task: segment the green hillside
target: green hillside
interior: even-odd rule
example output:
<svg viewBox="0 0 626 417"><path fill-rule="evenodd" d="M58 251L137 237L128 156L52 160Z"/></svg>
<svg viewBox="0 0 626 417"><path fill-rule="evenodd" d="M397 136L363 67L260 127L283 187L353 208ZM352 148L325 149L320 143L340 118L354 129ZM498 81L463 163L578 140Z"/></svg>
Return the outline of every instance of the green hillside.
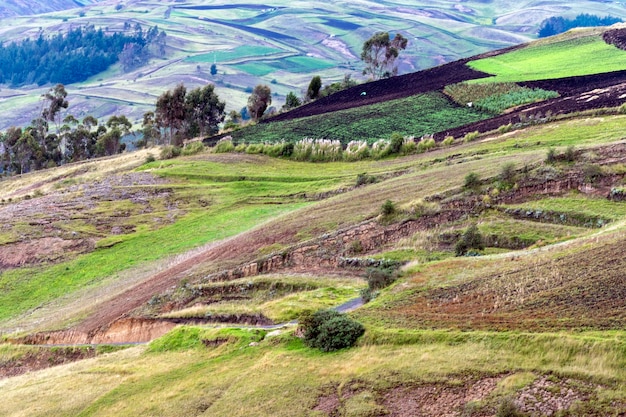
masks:
<svg viewBox="0 0 626 417"><path fill-rule="evenodd" d="M66 86L69 93L70 113L81 119L89 114L103 120L114 114L124 114L138 126L144 112L151 110L158 96L182 81L189 89L215 82L219 96L227 102L228 110L240 110L245 104L251 88L260 83L271 85L274 94L273 103L279 110L290 90L301 96L312 75L320 75L325 84L341 80L348 73L355 79L361 79L362 65L359 58L364 41L377 31L399 32L409 39L407 50L401 55L400 73L407 73L483 52L528 41L534 38L540 22L549 16L588 13L626 17L622 8L617 4L588 1L577 2L575 6L563 1L553 1L539 5L532 2L502 3L466 2L462 5L404 2L326 2L323 7L305 3L296 5L281 1L258 5L222 3L207 5L196 0L184 3L134 0L122 4L102 2L42 15L8 18L0 22L0 42L38 37L39 32L52 33L87 24L115 31L123 30L125 24L140 24L145 28L157 25L167 33L167 49L165 58L154 58L148 65L128 73L115 66L83 83ZM49 90L47 85L40 88L32 86L13 91L3 88L0 106L0 129L4 130L12 125L25 126L35 118L40 108L37 98ZM219 74L210 75L210 67L215 62ZM29 7L26 1L21 10ZM38 4L31 7L36 12Z"/></svg>
<svg viewBox="0 0 626 417"><path fill-rule="evenodd" d="M494 79L440 85L450 67L473 73L464 64L370 84L362 106L350 91L330 97L344 110L249 126L206 148L201 141L189 142L176 157L172 147L154 147L3 178L0 182L0 416L497 416L622 416L626 411L626 272L623 249L626 238L626 124L623 79L597 75L587 91L579 79L554 81L555 90L534 89L514 83L602 73L621 67L622 51L601 43L600 30L572 32L468 64L494 75ZM264 44L231 44L218 55L181 40L201 35L179 26L180 65L206 65L219 57L232 63L227 71L262 71L287 65L314 66L331 59L285 53L286 36L302 36L297 30L283 35L269 21L309 16L305 10L249 5L225 6L174 3L165 23L195 19L266 39ZM349 33L358 22L320 17L315 22ZM413 85L407 79L434 83L429 91L402 96ZM318 329L312 344L313 327L321 309L337 309ZM127 93L148 96L158 89L158 70L150 91L139 88ZM102 94L117 94L119 84L98 86ZM121 14L148 4L135 1L115 12ZM545 103L561 106L558 113L536 111ZM161 69L169 78L186 77L167 65ZM443 17L430 9L417 15L432 20ZM357 333L355 345L333 349ZM255 53L267 54L268 62L252 62ZM406 6L393 6L392 15L406 13ZM382 100L382 85L393 99ZM98 5L89 10L109 10L110 5Z"/></svg>

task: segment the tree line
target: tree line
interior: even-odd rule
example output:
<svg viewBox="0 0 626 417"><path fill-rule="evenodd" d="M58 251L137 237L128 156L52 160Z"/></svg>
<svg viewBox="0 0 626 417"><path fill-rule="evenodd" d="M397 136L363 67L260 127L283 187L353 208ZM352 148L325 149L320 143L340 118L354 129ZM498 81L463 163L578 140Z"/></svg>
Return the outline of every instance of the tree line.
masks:
<svg viewBox="0 0 626 417"><path fill-rule="evenodd" d="M164 54L166 34L156 26L144 31L139 23L132 27L127 23L123 33L107 33L90 25L69 30L65 35L61 33L47 37L42 32L35 40L27 39L0 46L0 84L7 84L14 87L33 84L41 85L50 84L67 84L84 81L90 77L105 70L111 65L120 61L125 71L138 67L146 63L151 56L160 56Z"/></svg>
<svg viewBox="0 0 626 417"><path fill-rule="evenodd" d="M63 111L69 107L65 87L61 82L42 95L42 110L39 116L26 128L11 127L4 133L0 132L0 173L5 175L20 174L96 157L116 154L125 150L124 136L132 134L132 123L124 116L111 116L106 123L99 123L92 115L78 121L72 114L65 115ZM153 145L182 145L186 139L217 134L224 119L226 103L220 100L212 84L189 90L182 84L178 84L174 89L165 91L156 101L154 110L144 114L137 147ZM406 48L406 40L399 35L392 39L379 33L365 43L363 56L367 66L366 72L370 73L375 79L392 76L398 72L395 62L400 50ZM228 129L237 126L246 118L258 120L265 115L272 102L272 94L269 86L261 84L253 88L246 105L240 113L232 111L224 127ZM314 76L309 85L304 100L311 101L357 84L347 75L342 82L333 83L323 88L320 76ZM107 38L101 32L88 28L70 31L67 35L54 39L75 42L80 38L93 36L100 39ZM160 39L161 34L155 26L144 35L140 26L136 25L134 31L135 40L145 39L147 43L137 43L141 49L152 44L146 40ZM301 104L301 100L291 92L283 109L288 110ZM134 60L135 56L129 52L129 60ZM129 46L127 42L122 49L128 51ZM121 54L122 64L126 65Z"/></svg>
<svg viewBox="0 0 626 417"><path fill-rule="evenodd" d="M623 21L621 18L610 16L601 17L596 15L586 14L580 14L573 19L567 19L563 17L551 17L545 20L540 24L540 28L538 34L539 38L547 37L562 33L574 28L581 27L588 27L609 26Z"/></svg>
<svg viewBox="0 0 626 417"><path fill-rule="evenodd" d="M121 141L123 136L130 133L132 125L125 116L111 116L106 123L100 124L93 116L87 116L82 121L69 114L63 117L62 110L68 108L67 93L63 85L59 84L42 96L43 108L40 116L34 120L26 128L10 127L5 133L0 132L0 172L6 175L26 173L35 170L57 166L69 162L73 162L96 157L116 154L124 150L125 146Z"/></svg>

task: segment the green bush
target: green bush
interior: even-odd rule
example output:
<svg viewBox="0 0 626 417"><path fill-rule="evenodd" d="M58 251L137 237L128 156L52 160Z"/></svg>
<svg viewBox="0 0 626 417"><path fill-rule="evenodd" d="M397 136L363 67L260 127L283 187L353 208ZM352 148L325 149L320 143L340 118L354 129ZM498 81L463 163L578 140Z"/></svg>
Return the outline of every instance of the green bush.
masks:
<svg viewBox="0 0 626 417"><path fill-rule="evenodd" d="M483 238L476 225L475 224L468 227L459 240L456 244L455 248L455 252L456 256L463 256L469 253L469 251L473 249L480 250L484 250Z"/></svg>
<svg viewBox="0 0 626 417"><path fill-rule="evenodd" d="M496 417L524 417L528 415L520 411L511 397L505 397L500 403L496 412Z"/></svg>
<svg viewBox="0 0 626 417"><path fill-rule="evenodd" d="M243 153L246 151L247 145L248 144L243 143L239 143L241 144L236 145L234 151L238 153Z"/></svg>
<svg viewBox="0 0 626 417"><path fill-rule="evenodd" d="M477 173L473 172L470 172L465 176L464 185L463 187L466 189L473 190L477 189L480 185L480 179Z"/></svg>
<svg viewBox="0 0 626 417"><path fill-rule="evenodd" d="M232 152L236 149L231 139L228 139L224 138L219 140L214 149L215 154L216 153L227 153Z"/></svg>
<svg viewBox="0 0 626 417"><path fill-rule="evenodd" d="M570 145L566 149L563 156L563 159L568 162L574 162L576 159L576 151L574 147Z"/></svg>
<svg viewBox="0 0 626 417"><path fill-rule="evenodd" d="M473 131L475 132L470 132L465 135L464 138L464 142L466 143L471 142L475 140L479 137L479 132L477 131Z"/></svg>
<svg viewBox="0 0 626 417"><path fill-rule="evenodd" d="M390 138L390 148L389 153L392 154L396 154L400 153L400 151L404 142L404 137L401 133L395 132L393 132Z"/></svg>
<svg viewBox="0 0 626 417"><path fill-rule="evenodd" d="M404 138L404 141L400 151L400 154L405 155L413 154L417 151L418 147L417 143L415 142L414 137L409 136L409 137Z"/></svg>
<svg viewBox="0 0 626 417"><path fill-rule="evenodd" d="M446 136L442 142L442 145L448 147L446 146L450 146L454 144L454 137L452 136Z"/></svg>
<svg viewBox="0 0 626 417"><path fill-rule="evenodd" d="M434 138L430 137L425 137L421 139L417 146L417 152L422 153L432 149L435 148L436 144Z"/></svg>
<svg viewBox="0 0 626 417"><path fill-rule="evenodd" d="M516 174L515 170L515 166L513 162L508 162L502 166L499 176L499 180L501 184L504 188L510 188L515 182Z"/></svg>
<svg viewBox="0 0 626 417"><path fill-rule="evenodd" d="M153 154L149 154L146 156L145 163L150 163L155 161L156 159Z"/></svg>
<svg viewBox="0 0 626 417"><path fill-rule="evenodd" d="M498 133L503 134L509 132L513 129L513 125L514 124L510 123L506 125L502 125L497 129Z"/></svg>
<svg viewBox="0 0 626 417"><path fill-rule="evenodd" d="M160 155L160 159L164 160L167 159L171 159L180 156L181 152L181 148L176 146L170 146L172 145L168 146L164 146L161 150Z"/></svg>
<svg viewBox="0 0 626 417"><path fill-rule="evenodd" d="M557 158L556 150L553 148L549 148L546 155L546 160L544 161L548 164L552 164L556 162Z"/></svg>
<svg viewBox="0 0 626 417"><path fill-rule="evenodd" d="M363 185L375 183L376 181L376 177L369 175L366 173L361 173L357 175L356 184L354 184L358 187Z"/></svg>
<svg viewBox="0 0 626 417"><path fill-rule="evenodd" d="M264 145L262 144L250 144L246 147L245 152L248 154L261 154L263 151Z"/></svg>
<svg viewBox="0 0 626 417"><path fill-rule="evenodd" d="M182 155L187 156L196 154L202 152L205 148L204 144L200 141L195 141L197 142L192 142L187 144L182 150Z"/></svg>
<svg viewBox="0 0 626 417"><path fill-rule="evenodd" d="M347 316L334 310L321 310L311 314L307 314L300 316L299 323L304 335L304 341L307 346L320 349L325 352L328 352L350 347L354 345L360 336L364 335L365 329L362 324L351 319Z"/></svg>
<svg viewBox="0 0 626 417"><path fill-rule="evenodd" d="M373 291L382 289L387 287L393 283L396 279L396 274L394 270L390 268L382 268L369 268L367 272L366 279L368 283L368 288Z"/></svg>
<svg viewBox="0 0 626 417"><path fill-rule="evenodd" d="M381 209L381 214L384 216L390 216L396 213L396 208L394 203L390 200L387 200L382 204Z"/></svg>

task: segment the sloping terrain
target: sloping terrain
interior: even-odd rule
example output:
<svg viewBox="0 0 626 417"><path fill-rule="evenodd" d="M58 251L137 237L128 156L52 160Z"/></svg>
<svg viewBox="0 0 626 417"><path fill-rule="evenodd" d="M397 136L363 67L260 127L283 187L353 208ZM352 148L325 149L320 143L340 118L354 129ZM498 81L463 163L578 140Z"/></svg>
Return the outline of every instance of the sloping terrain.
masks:
<svg viewBox="0 0 626 417"><path fill-rule="evenodd" d="M320 74L325 84L341 80L346 74L361 80L362 64L359 59L364 41L378 31L400 32L410 41L400 60L400 73L405 74L499 48L520 44L534 38L541 22L550 16L588 13L626 17L623 8L617 4L585 1L574 4L565 1L503 3L468 1L463 4L422 2L357 2L331 1L321 6L315 3L275 1L259 4L219 2L208 5L200 1L185 2L132 0L123 2L99 2L44 15L15 17L0 23L0 40L4 42L38 36L39 32L54 33L82 25L91 24L114 31L124 30L124 25L158 26L168 34L166 57L153 59L148 65L125 74L118 64L85 82L66 86L70 106L67 113L81 119L90 114L101 120L114 114L125 115L138 127L145 111L152 110L158 96L182 82L190 89L213 82L221 99L226 101L228 110L242 110L253 87L262 83L272 87L274 107L280 108L288 91L303 95L312 76ZM26 86L19 89L4 88L0 94L0 129L29 124L40 112L39 98L49 87ZM210 66L216 63L217 74L211 75ZM10 3L26 7L31 3ZM38 13L37 2L31 9Z"/></svg>
<svg viewBox="0 0 626 417"><path fill-rule="evenodd" d="M5 344L0 345L1 389L0 416L64 416L155 415L168 416L292 416L493 416L510 415L621 416L626 414L625 264L622 257L626 228L626 119L620 108L581 112L605 93L588 89L620 89L621 73L591 74L527 81L552 84L562 97L509 110L521 122L484 134L433 143L431 147L385 158L315 163L245 152L217 153L217 148L174 159L154 160L157 149L61 167L4 180L0 192L0 260L0 329ZM367 328L355 347L328 354L305 345L294 322L303 312L342 305ZM576 113L536 117L536 107L560 102L577 102ZM348 106L343 110L318 117L345 117L346 112L373 110L378 104ZM478 110L445 99L444 109L467 112ZM282 123L313 120L308 117L256 125L280 129ZM42 361L55 363L77 361L39 370ZM503 117L483 113L486 124ZM542 43L568 42L570 34ZM447 86L445 78L432 85L439 91ZM383 111L378 122L392 120ZM484 76L471 83L490 83ZM425 116L406 112L405 118ZM364 133L354 139L371 140Z"/></svg>

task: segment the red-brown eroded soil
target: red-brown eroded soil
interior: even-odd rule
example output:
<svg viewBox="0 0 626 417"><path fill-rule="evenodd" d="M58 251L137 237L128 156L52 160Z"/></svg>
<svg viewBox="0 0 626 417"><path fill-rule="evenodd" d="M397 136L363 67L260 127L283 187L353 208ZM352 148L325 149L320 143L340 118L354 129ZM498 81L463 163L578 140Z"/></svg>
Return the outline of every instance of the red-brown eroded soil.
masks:
<svg viewBox="0 0 626 417"><path fill-rule="evenodd" d="M17 376L29 372L47 368L96 356L95 348L89 347L82 347L80 348L70 347L52 349L46 348L42 348L36 351L30 352L21 357L4 363L0 363L0 379L4 378Z"/></svg>

